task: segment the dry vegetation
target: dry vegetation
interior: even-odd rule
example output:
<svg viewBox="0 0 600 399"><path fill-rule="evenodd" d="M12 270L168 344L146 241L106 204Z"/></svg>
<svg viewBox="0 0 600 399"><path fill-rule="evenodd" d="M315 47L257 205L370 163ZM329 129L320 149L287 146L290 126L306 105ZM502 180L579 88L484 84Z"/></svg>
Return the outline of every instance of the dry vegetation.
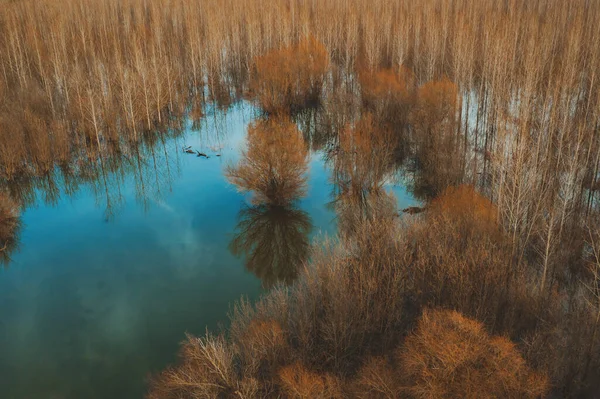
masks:
<svg viewBox="0 0 600 399"><path fill-rule="evenodd" d="M549 385L546 377L530 370L526 365L520 353L513 343L503 337L490 337L480 322L469 319L454 311L441 310L433 311L425 309L415 331L406 338L404 346L398 347L389 360L383 357L374 357L368 360L360 370L358 384L364 397L466 398L539 398L548 392Z"/></svg>
<svg viewBox="0 0 600 399"><path fill-rule="evenodd" d="M412 146L419 145L415 162L427 170L416 191L432 198L447 186L463 181L472 182L495 201L521 252L533 243L546 259L546 270L559 274L562 255L545 249L568 236L576 226L567 226L567 221L585 218L598 200L600 151L598 128L600 101L597 73L600 61L598 46L600 9L595 2L550 0L496 2L491 0L351 1L273 1L266 7L256 0L228 1L172 0L167 7L157 0L98 1L78 0L37 2L27 0L7 3L0 12L0 162L2 176L14 179L18 173L46 174L57 163L113 151L116 143L135 142L148 130L183 112L190 101L212 100L225 105L244 93L253 93L266 110L299 106L317 98L322 80L326 90L345 85L364 98L382 123L390 122ZM449 82L453 81L455 97L451 100L455 113L442 123L443 133L430 134L429 129L442 121L417 112L406 118L408 106L418 89L417 110L427 109L427 98Z"/></svg>
<svg viewBox="0 0 600 399"><path fill-rule="evenodd" d="M290 284L296 279L299 269L310 253L308 235L312 228L312 222L308 214L295 206L298 200L305 195L308 152L302 134L287 116L279 115L266 119L261 119L249 125L246 143L246 148L242 153L242 158L237 165L227 167L226 176L241 192L252 192L252 206L243 208L240 212L236 233L230 244L231 252L237 256L245 256L247 269L255 273L266 287L270 287L279 282Z"/></svg>
<svg viewBox="0 0 600 399"><path fill-rule="evenodd" d="M253 202L257 204L267 203L271 205L284 206L291 204L305 194L308 152L301 133L296 126L288 117L277 117L255 122L248 128L247 143L247 149L243 150L241 162L234 167L228 167L226 173L228 179L243 192L254 192Z"/></svg>
<svg viewBox="0 0 600 399"><path fill-rule="evenodd" d="M254 64L254 71L250 85L250 89L262 109L270 113L289 112L318 102L324 78L328 68L328 56L327 49L313 37L308 37L296 45L280 49L272 50L266 54L256 58Z"/></svg>
<svg viewBox="0 0 600 399"><path fill-rule="evenodd" d="M429 311L425 310L414 334L407 338L404 349L397 354L399 370L411 383L408 388L411 396L426 398L536 398L545 395L549 387L547 378L529 370L514 344L505 338L499 337L490 337L485 331L481 323L468 319L456 312L444 311Z"/></svg>
<svg viewBox="0 0 600 399"><path fill-rule="evenodd" d="M150 398L235 397L379 397L383 398L466 397L487 397L536 398L551 392L559 396L589 395L597 389L599 357L593 347L599 344L589 307L567 307L563 297L555 293L549 297L538 293L526 270L509 271L505 260L510 254L509 238L501 230L494 216L494 206L467 185L445 191L434 203L424 218L401 227L386 217L367 221L353 237L336 244L327 244L314 255L312 263L290 289L276 288L254 306L242 302L237 306L227 335L192 337L184 344L182 364L165 372L154 384Z"/></svg>
<svg viewBox="0 0 600 399"><path fill-rule="evenodd" d="M58 167L66 171L93 162L104 175L114 155L137 152L144 142L158 142L157 127L176 127L187 112L197 119L208 100L223 108L248 95L270 116L250 127L248 149L239 165L229 169L229 178L243 191L253 191L256 207L240 219L240 232L250 232L231 245L247 255L256 274L269 275L289 259L276 254L292 241L275 242L264 231L275 232L284 213L300 226L277 234L303 244L307 221L288 212L304 191L307 148L326 148L333 172L341 238L316 254L296 284L286 290L278 287L253 308L243 302L236 311L229 335L188 340L184 345L182 364L166 372L154 386L151 397L407 397L448 396L479 396L483 389L492 396L535 397L545 392L560 397L590 396L599 389L600 273L600 123L600 6L597 1L529 0L416 0L273 0L267 5L257 0L170 0L105 0L25 1L4 3L0 15L0 174L5 184L33 176L44 179ZM399 227L394 202L382 188L401 162L417 197L431 201L423 218ZM434 362L454 351L452 338L478 352L464 352L465 367L493 369L498 379L471 372L470 378L453 378L455 370L430 370L413 362L416 355ZM423 326L428 324L449 346L434 349L417 344L428 338ZM294 254L294 263L307 257L304 243ZM303 138L295 122L312 132Z"/></svg>
<svg viewBox="0 0 600 399"><path fill-rule="evenodd" d="M338 145L332 154L331 162L333 171L334 189L334 197L333 206L337 214L339 235L352 235L358 230L365 220L371 220L381 215L390 215L394 213L396 199L384 190L383 186L386 177L393 170L393 150L396 140L391 130L384 126L378 126L375 118L370 113L366 113L352 126L346 124L338 133Z"/></svg>

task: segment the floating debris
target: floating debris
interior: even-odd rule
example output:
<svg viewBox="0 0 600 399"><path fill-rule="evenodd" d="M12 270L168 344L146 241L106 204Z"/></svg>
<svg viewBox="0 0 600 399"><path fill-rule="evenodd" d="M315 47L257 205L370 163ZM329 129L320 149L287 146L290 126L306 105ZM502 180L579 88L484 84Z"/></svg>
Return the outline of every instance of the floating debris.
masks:
<svg viewBox="0 0 600 399"><path fill-rule="evenodd" d="M426 209L424 208L413 206L414 207L410 207L403 209L404 214L405 213L412 214L417 214L421 213Z"/></svg>

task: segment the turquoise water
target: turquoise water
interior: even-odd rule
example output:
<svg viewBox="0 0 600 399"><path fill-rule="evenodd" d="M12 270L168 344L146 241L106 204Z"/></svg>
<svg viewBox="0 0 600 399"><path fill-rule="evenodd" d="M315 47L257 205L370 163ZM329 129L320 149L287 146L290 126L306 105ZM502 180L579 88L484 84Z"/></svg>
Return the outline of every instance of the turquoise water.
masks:
<svg viewBox="0 0 600 399"><path fill-rule="evenodd" d="M175 361L178 347L187 332L200 335L228 324L227 314L242 295L254 300L271 285L271 280L294 278L296 265L278 263L274 269L247 270L245 255L232 255L231 242L244 231L243 221L256 216L267 223L267 232L272 224L282 224L290 242L336 234L335 214L329 204L332 200L331 173L321 152L311 152L309 163L307 195L298 201L295 208L279 213L267 213L251 204L249 195L240 194L223 176L225 166L236 162L244 145L247 125L258 113L242 102L225 112L208 113L198 130L188 123L183 135L169 139L135 161L141 167L102 177L102 182L86 183L74 191L59 184L50 202L44 201L49 195L41 190L22 215L23 227L20 236L20 248L6 269L0 269L0 384L3 398L29 399L46 398L142 398L146 389L147 377ZM402 207L414 202L401 184L389 184ZM212 155L208 160L183 153L184 144ZM274 259L289 259L283 254L273 254Z"/></svg>

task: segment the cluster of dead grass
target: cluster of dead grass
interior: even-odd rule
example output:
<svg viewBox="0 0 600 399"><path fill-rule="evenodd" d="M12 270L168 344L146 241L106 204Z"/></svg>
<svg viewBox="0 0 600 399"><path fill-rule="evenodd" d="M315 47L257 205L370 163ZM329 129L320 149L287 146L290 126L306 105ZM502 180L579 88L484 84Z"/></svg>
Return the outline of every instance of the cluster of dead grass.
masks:
<svg viewBox="0 0 600 399"><path fill-rule="evenodd" d="M269 113L287 113L318 102L321 93L323 82L329 66L329 55L327 49L313 37L308 37L297 44L279 49L275 49L255 59L254 73L250 83L250 90L263 110Z"/></svg>

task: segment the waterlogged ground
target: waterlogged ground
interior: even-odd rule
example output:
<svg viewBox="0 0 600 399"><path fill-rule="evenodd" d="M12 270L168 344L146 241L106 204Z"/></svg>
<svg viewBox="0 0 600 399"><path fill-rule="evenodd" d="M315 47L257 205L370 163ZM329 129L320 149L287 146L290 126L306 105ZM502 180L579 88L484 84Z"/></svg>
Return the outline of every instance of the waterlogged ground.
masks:
<svg viewBox="0 0 600 399"><path fill-rule="evenodd" d="M267 214L251 204L249 195L240 194L224 177L225 166L236 162L244 145L247 126L258 114L252 107L241 103L224 112L208 112L198 128L189 122L182 136L168 139L138 158L131 154L125 154L137 168L118 174L99 175L99 184L85 184L67 193L60 182L51 193L40 189L22 216L23 227L20 237L20 248L6 269L0 269L0 383L3 399L62 398L142 398L145 391L148 376L176 360L177 347L187 332L199 335L227 325L227 315L234 302L242 296L255 299L276 280L293 278L298 265L277 263L277 259L289 259L283 254L273 254L275 262L247 270L245 255L234 256L231 242L242 234L262 234L269 231L268 223L285 225L293 240L311 239L336 233L336 215L331 204L333 191L330 168L320 151L310 153L307 195L298 200L295 208ZM386 188L394 192L401 208L415 203L402 185L391 179ZM181 152L185 144L209 154L209 160ZM268 227L249 232L238 227L266 223Z"/></svg>

